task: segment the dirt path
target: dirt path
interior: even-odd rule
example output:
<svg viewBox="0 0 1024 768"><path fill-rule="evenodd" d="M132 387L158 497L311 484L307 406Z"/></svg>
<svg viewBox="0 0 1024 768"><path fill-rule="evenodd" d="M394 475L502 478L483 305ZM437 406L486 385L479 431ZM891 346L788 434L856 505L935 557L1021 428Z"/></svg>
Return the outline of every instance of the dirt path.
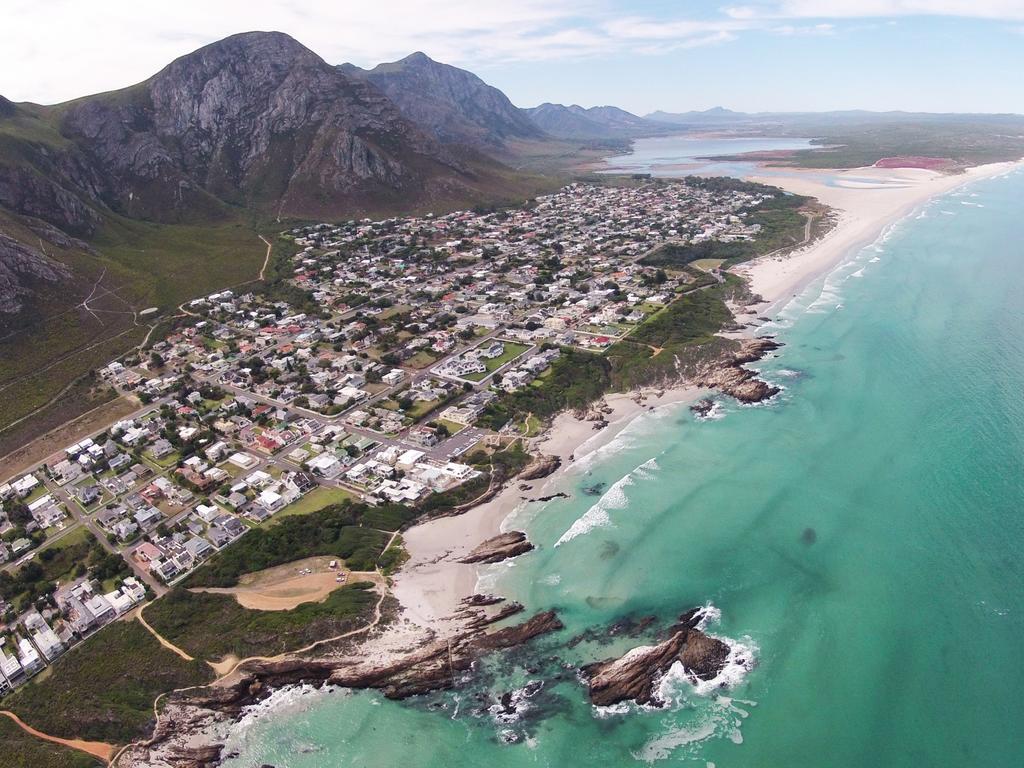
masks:
<svg viewBox="0 0 1024 768"><path fill-rule="evenodd" d="M259 234L259 239L263 241L267 245L267 249L264 261L259 273L258 278L261 281L265 279L265 272L270 262L272 247L272 243L263 236Z"/></svg>
<svg viewBox="0 0 1024 768"><path fill-rule="evenodd" d="M73 749L84 752L98 758L106 763L110 762L115 750L115 746L104 742L95 742L76 739L71 740L53 736L39 731L26 724L15 714L6 710L0 710L0 715L4 715L10 719L26 732L35 737Z"/></svg>
<svg viewBox="0 0 1024 768"><path fill-rule="evenodd" d="M144 618L143 611L147 604L139 608L135 615L135 617L142 625L161 645L174 653L187 662L192 662L194 658L159 634Z"/></svg>

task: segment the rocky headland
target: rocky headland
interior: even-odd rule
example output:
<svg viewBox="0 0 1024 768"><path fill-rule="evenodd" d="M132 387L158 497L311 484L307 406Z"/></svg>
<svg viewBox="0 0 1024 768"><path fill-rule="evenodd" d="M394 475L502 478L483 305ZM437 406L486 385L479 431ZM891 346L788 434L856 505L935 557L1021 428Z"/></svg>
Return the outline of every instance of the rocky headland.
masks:
<svg viewBox="0 0 1024 768"><path fill-rule="evenodd" d="M586 666L582 671L587 682L591 701L595 706L607 706L627 701L643 705L661 705L657 690L660 680L676 662L681 663L685 673L692 678L705 681L714 679L724 668L730 652L729 646L723 641L708 635L698 628L702 615L702 609L693 609L680 616L679 622L671 628L667 639L655 645L635 647L622 656Z"/></svg>

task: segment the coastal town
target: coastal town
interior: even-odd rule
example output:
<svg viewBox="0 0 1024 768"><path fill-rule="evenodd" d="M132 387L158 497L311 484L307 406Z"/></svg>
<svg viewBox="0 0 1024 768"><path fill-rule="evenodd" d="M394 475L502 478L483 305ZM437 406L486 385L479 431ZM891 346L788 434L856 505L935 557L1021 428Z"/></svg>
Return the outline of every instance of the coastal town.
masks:
<svg viewBox="0 0 1024 768"><path fill-rule="evenodd" d="M349 501L413 506L480 476L479 455L540 427L529 418L515 421L496 405L523 388L541 388L564 355L574 350L598 354L628 336L679 297L719 279L715 262L670 269L644 265L644 257L663 246L753 240L760 229L746 217L771 195L767 188L714 189L700 183L639 181L631 184L574 184L521 208L306 226L281 232L283 278L276 293L225 290L187 302L166 337L99 370L103 382L138 402L137 410L0 484L0 617L0 693L22 684L76 644L140 604L162 595L210 558L253 530L287 516Z"/></svg>

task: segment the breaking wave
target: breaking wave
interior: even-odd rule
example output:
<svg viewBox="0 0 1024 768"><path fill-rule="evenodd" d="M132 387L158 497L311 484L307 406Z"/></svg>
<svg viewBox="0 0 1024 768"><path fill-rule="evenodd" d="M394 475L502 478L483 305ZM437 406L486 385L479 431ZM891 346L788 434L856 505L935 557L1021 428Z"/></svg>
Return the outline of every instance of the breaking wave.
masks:
<svg viewBox="0 0 1024 768"><path fill-rule="evenodd" d="M598 527L609 527L612 523L609 511L627 508L629 503L625 489L633 485L636 479L643 480L653 479L653 473L659 469L657 461L653 458L646 461L610 486L597 502L593 505L580 517L573 524L556 542L554 546L558 547Z"/></svg>

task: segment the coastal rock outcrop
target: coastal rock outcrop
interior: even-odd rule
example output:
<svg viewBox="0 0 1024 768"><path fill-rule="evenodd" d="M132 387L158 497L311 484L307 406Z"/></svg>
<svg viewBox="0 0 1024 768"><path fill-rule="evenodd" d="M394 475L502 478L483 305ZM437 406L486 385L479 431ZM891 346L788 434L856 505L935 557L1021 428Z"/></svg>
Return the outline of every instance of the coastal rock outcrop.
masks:
<svg viewBox="0 0 1024 768"><path fill-rule="evenodd" d="M721 364L704 373L696 383L701 386L717 389L743 403L757 403L772 397L782 391L777 387L769 384L758 378L755 372L743 366L764 358L768 353L781 347L780 343L769 337L758 337L743 340L739 349Z"/></svg>
<svg viewBox="0 0 1024 768"><path fill-rule="evenodd" d="M715 403L711 398L703 398L690 406L690 411L698 417L706 417L713 411Z"/></svg>
<svg viewBox="0 0 1024 768"><path fill-rule="evenodd" d="M468 564L481 563L496 563L525 553L534 549L534 545L528 541L526 533L519 531L510 531L488 539L472 550L466 557L462 558L460 562Z"/></svg>
<svg viewBox="0 0 1024 768"><path fill-rule="evenodd" d="M482 613L459 634L426 642L403 653L379 654L350 648L341 654L313 658L298 656L269 659L252 659L242 664L230 677L209 686L175 693L168 696L151 738L128 747L118 763L123 768L141 768L158 765L180 768L211 768L219 762L223 744L202 742L204 738L213 742L223 739L226 727L247 707L260 701L272 691L289 685L306 684L318 687L327 684L356 689L374 688L393 700L453 687L478 658L492 651L516 647L542 635L563 629L562 623L553 611L542 612L519 624L488 632L490 625L522 609L517 603L490 616ZM485 597L480 602L491 605L492 599Z"/></svg>
<svg viewBox="0 0 1024 768"><path fill-rule="evenodd" d="M529 481L538 479L549 476L557 470L561 464L561 459L557 456L540 454L534 457L530 464L519 474L519 480L524 481Z"/></svg>
<svg viewBox="0 0 1024 768"><path fill-rule="evenodd" d="M699 608L682 615L679 623L672 627L669 638L656 645L635 647L621 657L588 665L581 670L587 680L591 702L598 706L607 706L626 701L633 701L638 704L658 706L662 703L657 696L657 684L673 664L680 662L687 674L701 680L711 680L723 670L730 651L729 646L724 642L706 634L697 627L701 614Z"/></svg>

